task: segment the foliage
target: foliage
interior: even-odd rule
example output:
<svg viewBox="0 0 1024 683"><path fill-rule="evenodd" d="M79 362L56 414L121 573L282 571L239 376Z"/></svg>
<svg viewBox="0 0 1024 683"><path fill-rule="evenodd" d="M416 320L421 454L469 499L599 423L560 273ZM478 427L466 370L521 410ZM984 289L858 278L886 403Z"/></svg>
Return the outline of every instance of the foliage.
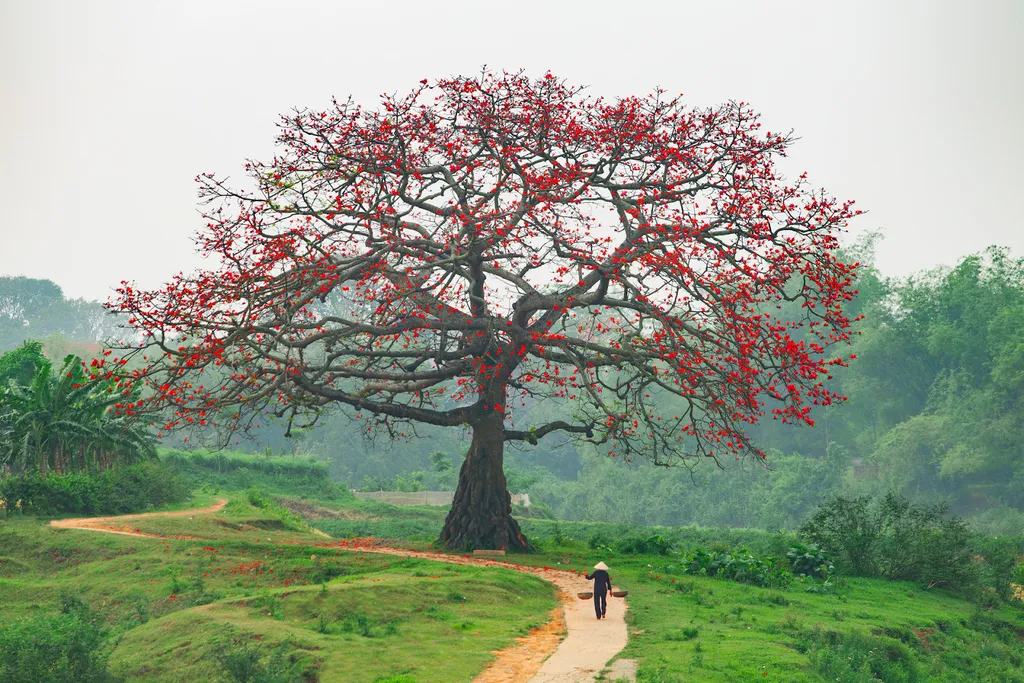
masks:
<svg viewBox="0 0 1024 683"><path fill-rule="evenodd" d="M680 560L683 573L694 575L706 575L764 587L782 587L791 583L791 574L774 556L759 558L744 549L733 552L718 552L701 548L695 548L682 553Z"/></svg>
<svg viewBox="0 0 1024 683"><path fill-rule="evenodd" d="M23 345L0 356L0 391L11 383L21 386L29 386L37 370L45 366L47 361L42 349L42 344L37 341L26 341Z"/></svg>
<svg viewBox="0 0 1024 683"><path fill-rule="evenodd" d="M772 530L796 528L813 510L816 502L841 489L849 463L837 445L828 458L814 458L771 451L768 458L772 468L727 466L723 469L699 469L692 473L685 468L663 468L620 462L621 458L608 458L592 448L582 448L580 474L571 480L558 479L549 473L531 469L537 480L527 489L533 501L548 504L561 519L613 522L642 526L700 524L704 526L749 527Z"/></svg>
<svg viewBox="0 0 1024 683"><path fill-rule="evenodd" d="M816 429L783 429L768 421L750 428L751 438L768 449L771 472L724 463L726 470L698 469L693 472L636 467L586 451L578 478L540 480L530 491L532 498L549 503L560 518L650 524L689 524L756 527L764 529L797 528L810 516L817 501L834 497L882 496L892 490L912 500L943 501L986 533L1019 533L1024 519L1024 369L1024 260L1012 260L1007 249L993 248L965 258L953 268L940 268L903 279L885 278L871 266L874 237L849 246L849 257L862 262L856 297L846 305L849 316L864 314L862 334L852 340L850 368L828 381L829 386L850 399L841 406L811 408Z"/></svg>
<svg viewBox="0 0 1024 683"><path fill-rule="evenodd" d="M995 247L967 257L951 269L941 268L887 284L888 296L876 310L875 321L858 345L858 369L850 389L851 401L860 403L858 414L845 417L843 431L858 429L876 439L862 443L860 451L881 485L913 497L948 499L957 512L970 512L998 505L1022 509L1021 482L1024 478L1024 373L1024 314L1024 259L1012 260L1007 249ZM869 421L864 413L870 409L875 414Z"/></svg>
<svg viewBox="0 0 1024 683"><path fill-rule="evenodd" d="M0 276L0 352L14 349L27 340L37 340L60 334L84 342L95 343L114 335L117 330L117 317L105 311L101 303L79 299L65 299L61 288L50 280Z"/></svg>
<svg viewBox="0 0 1024 683"><path fill-rule="evenodd" d="M395 479L395 490L402 492L412 492L423 491L424 487L423 483L427 476L425 472L421 471L413 471L408 473L404 476L398 474Z"/></svg>
<svg viewBox="0 0 1024 683"><path fill-rule="evenodd" d="M673 549L673 543L660 534L655 534L645 538L633 536L628 536L623 538L614 545L617 552L628 555L635 554L648 554L667 555ZM602 544L596 539L594 547L595 548Z"/></svg>
<svg viewBox="0 0 1024 683"><path fill-rule="evenodd" d="M283 645L275 649L268 655L264 656L264 648L256 644L229 648L221 648L216 655L218 660L231 680L241 683L301 683L308 679L300 662L291 660L289 648Z"/></svg>
<svg viewBox="0 0 1024 683"><path fill-rule="evenodd" d="M247 163L252 189L240 192L210 173L199 178L206 223L196 242L220 269L179 276L155 292L124 283L109 308L125 312L146 343L124 351L146 361L135 379L153 389L146 411L172 410L167 429L197 430L204 423L230 435L275 414L292 425L313 425L330 403L369 423L365 431L401 440L422 424L467 428L474 436L442 537L449 547L528 547L510 515L501 466L505 441L534 445L552 433L607 443L613 453L666 465L712 457L765 456L745 430L768 415L784 423L814 425L810 407L844 400L823 381L846 362L845 351L834 351L854 334L844 306L852 297L857 264L840 259L836 235L860 210L811 186L804 175L787 185L775 168L794 137L764 131L755 112L743 101L700 110L662 93L605 101L552 76L486 73L418 85L405 95L385 96L376 112L339 100L326 112L298 111L281 119L278 153L270 163ZM512 430L512 418L527 400L545 403L541 421ZM170 353L164 340L168 329L179 335Z"/></svg>
<svg viewBox="0 0 1024 683"><path fill-rule="evenodd" d="M110 683L116 679L106 670L112 647L108 638L108 629L97 616L84 607L80 602L66 600L62 614L42 613L12 621L0 621L0 683L66 683L72 681L84 683Z"/></svg>
<svg viewBox="0 0 1024 683"><path fill-rule="evenodd" d="M870 508L871 499L867 497L847 498L837 496L821 504L811 517L801 528L800 532L818 546L839 557L845 570L856 576L877 576L877 543L880 532L879 521Z"/></svg>
<svg viewBox="0 0 1024 683"><path fill-rule="evenodd" d="M1013 571L1011 575L1011 581L1019 586L1024 587L1024 562L1020 562L1019 564L1015 564Z"/></svg>
<svg viewBox="0 0 1024 683"><path fill-rule="evenodd" d="M456 474L452 465L452 462L447 452L439 450L434 450L429 457L430 463L432 467L434 480L437 484L438 490L449 490L454 489L456 482Z"/></svg>
<svg viewBox="0 0 1024 683"><path fill-rule="evenodd" d="M102 515L127 514L188 499L189 491L180 477L158 463L146 462L97 473L42 474L38 472L23 474L0 479L0 508L7 514L17 513L50 516L71 514Z"/></svg>
<svg viewBox="0 0 1024 683"><path fill-rule="evenodd" d="M956 517L947 517L948 506L915 504L895 494L889 494L877 501L866 497L850 499L839 497L826 501L801 529L801 533L817 545L839 557L847 570L857 576L880 576L896 580L916 581L928 587L938 586L963 590L976 583L978 576L972 560L971 535L965 521Z"/></svg>
<svg viewBox="0 0 1024 683"><path fill-rule="evenodd" d="M824 680L846 683L872 683L876 681L884 681L896 683L915 683L922 680L922 675L906 644L894 638L869 636L856 632L843 633L829 632L816 628L807 635L801 644L802 648L809 648L810 661L814 668Z"/></svg>
<svg viewBox="0 0 1024 683"><path fill-rule="evenodd" d="M48 360L38 360L29 385L11 383L0 388L0 467L5 465L15 472L37 469L44 475L52 470L59 474L72 471L100 470L155 457L154 439L148 429L133 419L133 408L141 393L141 387L124 388L119 375L104 373L96 367L88 369L78 357L69 354L54 373ZM20 349L4 355L24 353ZM97 367L107 361L93 361Z"/></svg>
<svg viewBox="0 0 1024 683"><path fill-rule="evenodd" d="M1016 537L976 535L971 538L971 567L977 574L977 585L973 588L975 601L990 605L999 600L1009 601L1013 595L1012 583L1023 585L1019 579L1024 578L1024 572L1017 564L1024 555L1024 538Z"/></svg>
<svg viewBox="0 0 1024 683"><path fill-rule="evenodd" d="M172 449L160 449L159 456L169 469L181 477L190 489L213 492L246 490L255 487L274 491L283 494L320 500L341 500L352 497L344 487L335 484L329 477L329 469L326 463L307 457L276 456L258 455L228 450L208 451L204 450L188 451Z"/></svg>
<svg viewBox="0 0 1024 683"><path fill-rule="evenodd" d="M794 543L786 555L793 573L799 576L807 576L827 580L834 570L834 563L829 555L813 544Z"/></svg>
<svg viewBox="0 0 1024 683"><path fill-rule="evenodd" d="M239 451L223 450L201 450L189 451L164 448L159 451L159 457L170 466L182 469L197 468L211 470L221 474L228 473L242 469L283 477L300 476L315 478L327 478L329 469L324 462L307 457L296 457L252 454Z"/></svg>

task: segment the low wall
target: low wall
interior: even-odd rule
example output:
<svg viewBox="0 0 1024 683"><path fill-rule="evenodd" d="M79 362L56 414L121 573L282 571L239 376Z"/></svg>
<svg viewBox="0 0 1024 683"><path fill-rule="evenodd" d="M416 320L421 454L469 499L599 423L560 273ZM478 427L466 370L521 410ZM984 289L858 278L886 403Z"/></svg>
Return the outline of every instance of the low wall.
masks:
<svg viewBox="0 0 1024 683"><path fill-rule="evenodd" d="M379 491L375 492L366 492L352 491L357 498L384 502L394 505L413 505L450 506L453 500L454 492L448 491L392 492ZM514 505L530 506L529 494L511 494L511 500Z"/></svg>

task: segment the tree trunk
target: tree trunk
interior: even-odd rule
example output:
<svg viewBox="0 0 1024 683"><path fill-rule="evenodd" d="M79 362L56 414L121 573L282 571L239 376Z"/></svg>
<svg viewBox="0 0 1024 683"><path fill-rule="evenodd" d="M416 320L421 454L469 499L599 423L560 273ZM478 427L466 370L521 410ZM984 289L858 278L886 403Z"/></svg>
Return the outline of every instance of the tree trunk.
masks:
<svg viewBox="0 0 1024 683"><path fill-rule="evenodd" d="M503 470L504 427L502 413L496 411L473 425L473 437L469 451L460 471L458 483L452 505L439 540L447 549L458 551L480 549L529 550L530 546L521 532L517 523L511 516L511 500Z"/></svg>

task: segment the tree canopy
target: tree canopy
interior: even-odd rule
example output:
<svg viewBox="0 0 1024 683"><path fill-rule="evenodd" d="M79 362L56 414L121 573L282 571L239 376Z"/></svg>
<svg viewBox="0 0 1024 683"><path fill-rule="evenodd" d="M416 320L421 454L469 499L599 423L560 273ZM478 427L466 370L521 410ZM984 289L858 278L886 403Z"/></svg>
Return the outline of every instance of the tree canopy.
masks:
<svg viewBox="0 0 1024 683"><path fill-rule="evenodd" d="M593 98L551 75L485 74L424 82L407 95L383 97L379 111L337 101L326 111L298 110L280 119L279 154L270 163L248 162L250 188L236 188L211 173L198 178L207 221L199 245L221 263L220 269L177 277L163 289L143 292L125 282L114 305L148 336L141 350L147 364L129 378L149 385L150 395L133 410L172 409L165 429L197 426L241 429L261 412L311 421L327 406L345 404L375 432L404 437L419 424L470 428L473 438L442 539L450 547L527 546L510 514L502 462L504 441L534 442L557 431L600 446L612 455L672 464L700 457L763 455L744 429L766 417L811 424L810 408L842 399L824 383L833 368L847 363L829 347L848 342L852 323L842 307L852 298L856 266L836 258L836 234L859 211L810 186L804 175L787 184L775 166L793 141L791 135L762 131L758 116L742 101L700 110L659 91L643 97ZM572 405L571 418L526 425L517 423L515 409L529 399Z"/></svg>
<svg viewBox="0 0 1024 683"><path fill-rule="evenodd" d="M56 336L63 336L80 343L93 343L117 336L119 329L116 317L109 314L100 303L81 299L67 299L58 285L51 280L0 276L0 351L12 350L27 340L38 340L57 341Z"/></svg>

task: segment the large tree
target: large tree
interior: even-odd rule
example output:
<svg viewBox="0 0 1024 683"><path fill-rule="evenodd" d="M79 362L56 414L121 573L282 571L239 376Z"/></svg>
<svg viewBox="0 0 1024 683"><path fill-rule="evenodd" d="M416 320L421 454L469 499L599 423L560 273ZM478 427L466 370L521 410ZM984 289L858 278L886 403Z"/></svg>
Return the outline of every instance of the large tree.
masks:
<svg viewBox="0 0 1024 683"><path fill-rule="evenodd" d="M209 173L198 178L207 223L197 243L221 264L215 270L179 276L159 291L141 291L125 283L114 306L147 334L141 350L149 365L132 376L151 387L143 410L173 407L166 429L203 425L239 430L267 411L291 421L341 403L378 435L408 438L420 423L468 429L472 437L441 539L449 548L528 548L513 518L502 465L505 442L534 442L556 433L605 445L609 455L672 464L706 456L764 456L743 432L767 413L786 422L810 422L810 405L839 399L822 384L832 365L845 363L827 348L848 339L850 324L841 307L850 297L855 267L836 258L836 233L857 210L807 186L804 175L786 185L775 165L793 140L790 135L762 131L758 116L742 101L707 109L691 108L659 91L644 97L594 98L554 77L485 73L427 83L402 96L385 96L376 112L337 100L326 111L298 110L280 119L279 154L270 163L247 162L250 185L240 189ZM555 419L539 424L517 424L515 408L526 398L550 400ZM799 315L780 320L784 300L800 302Z"/></svg>

